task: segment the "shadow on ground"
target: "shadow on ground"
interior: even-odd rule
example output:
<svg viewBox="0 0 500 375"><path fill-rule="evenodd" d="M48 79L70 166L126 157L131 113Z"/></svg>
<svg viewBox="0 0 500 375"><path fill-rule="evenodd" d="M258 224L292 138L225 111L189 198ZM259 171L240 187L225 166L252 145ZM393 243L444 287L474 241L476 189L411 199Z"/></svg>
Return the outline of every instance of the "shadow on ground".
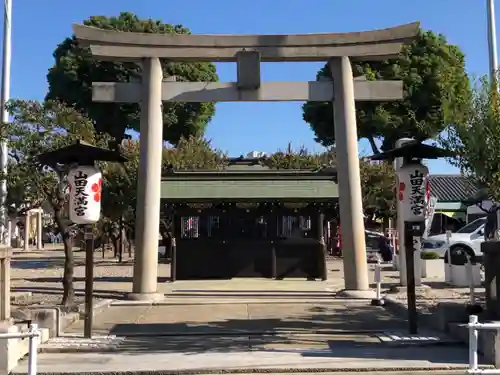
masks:
<svg viewBox="0 0 500 375"><path fill-rule="evenodd" d="M11 292L29 292L33 294L41 294L56 295L61 296L63 292L63 287L30 286L24 287L11 287ZM93 294L94 298L116 299L120 299L124 298L124 293L114 290L105 290L95 289ZM85 296L85 290L83 289L75 288L75 296Z"/></svg>
<svg viewBox="0 0 500 375"><path fill-rule="evenodd" d="M345 307L337 308L333 305L307 306L302 314L287 314L285 305L281 314L284 318L266 317L267 310L249 310L248 318L219 320L204 322L144 323L125 323L112 325L110 334L127 337L118 349L131 355L138 355L146 353L181 353L189 355L203 353L228 353L238 351L293 352L305 357L340 357L348 359L365 358L396 360L428 360L434 363L464 363L460 358L467 358L467 349L455 344L435 346L425 346L395 345L381 342L377 335L383 332L395 332L404 333L407 326L406 321L391 315L383 309L367 306ZM435 351L439 351L440 355L432 355ZM463 351L464 355L456 355ZM168 309L163 310L168 314Z"/></svg>
<svg viewBox="0 0 500 375"><path fill-rule="evenodd" d="M133 278L129 276L103 276L99 277L93 277L94 282L105 282L118 283L122 282L127 283L132 283ZM35 283L37 282L44 283L58 283L62 282L62 277L36 277L34 278L24 278L24 280ZM158 283L164 283L170 281L170 277L158 277ZM73 280L75 282L81 282L85 281L85 277L74 277Z"/></svg>
<svg viewBox="0 0 500 375"><path fill-rule="evenodd" d="M11 260L11 267L15 269L36 269L59 268L63 268L65 260L64 257L39 258L27 257L16 257ZM98 260L94 263L96 267L111 267L130 266L131 263L128 261L118 262L114 260ZM85 265L85 261L81 259L74 259L74 266L76 267Z"/></svg>
<svg viewBox="0 0 500 375"><path fill-rule="evenodd" d="M434 363L465 364L467 356L467 347L458 344L443 346L393 346L374 341L361 342L356 339L331 335L327 338L319 335L311 335L311 337L293 337L277 334L275 335L247 336L210 336L188 337L128 337L120 346L120 350L132 355L140 355L146 353L181 353L187 355L193 355L203 353L225 353L246 351L276 353L298 353L302 356L323 358L334 357L340 357L349 360L358 358L369 359L402 360L409 360L413 361L424 360ZM439 355L431 355L437 351Z"/></svg>

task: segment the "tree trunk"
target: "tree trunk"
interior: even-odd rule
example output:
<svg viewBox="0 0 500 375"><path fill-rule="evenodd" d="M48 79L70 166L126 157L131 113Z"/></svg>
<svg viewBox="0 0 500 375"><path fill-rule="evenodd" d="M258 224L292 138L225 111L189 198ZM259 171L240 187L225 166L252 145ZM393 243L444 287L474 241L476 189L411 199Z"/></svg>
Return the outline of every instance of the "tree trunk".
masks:
<svg viewBox="0 0 500 375"><path fill-rule="evenodd" d="M114 258L117 258L119 253L119 236L114 236L113 234L112 239L112 244L114 251Z"/></svg>
<svg viewBox="0 0 500 375"><path fill-rule="evenodd" d="M127 228L125 228L125 236L127 243L127 249L129 258L133 257L132 256L132 244L133 246L132 240L133 242L131 231Z"/></svg>
<svg viewBox="0 0 500 375"><path fill-rule="evenodd" d="M372 149L372 151L375 155L376 154L380 152L375 142L375 141L374 137L370 136L366 138L368 139L368 140Z"/></svg>
<svg viewBox="0 0 500 375"><path fill-rule="evenodd" d="M62 216L62 207L54 207L54 216L58 229L61 234L63 242L65 258L63 278L62 282L63 286L63 296L61 304L65 306L71 306L74 302L74 289L73 285L74 269L74 258L72 248L72 240L69 232L68 227L63 221Z"/></svg>

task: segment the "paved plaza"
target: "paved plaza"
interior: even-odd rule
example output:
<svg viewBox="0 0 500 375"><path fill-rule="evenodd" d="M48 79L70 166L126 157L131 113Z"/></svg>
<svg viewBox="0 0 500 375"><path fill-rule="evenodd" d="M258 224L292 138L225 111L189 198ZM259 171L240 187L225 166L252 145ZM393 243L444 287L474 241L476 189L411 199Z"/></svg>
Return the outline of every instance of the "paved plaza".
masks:
<svg viewBox="0 0 500 375"><path fill-rule="evenodd" d="M446 337L424 329L418 339L406 336L406 321L391 315L382 308L369 306L366 301L349 301L324 303L242 303L182 305L112 306L95 318L96 337L114 341L113 348L105 345L88 350L84 346L71 351L41 353L38 360L40 373L77 373L133 371L184 371L195 373L205 373L221 371L249 372L270 371L276 372L295 371L328 371L353 370L364 371L466 368L467 349ZM66 331L67 340L80 334L83 325L79 322ZM14 372L24 374L27 370L26 363L22 363Z"/></svg>
<svg viewBox="0 0 500 375"><path fill-rule="evenodd" d="M43 345L38 361L40 373L113 373L126 371L172 373L183 370L188 373L206 373L224 371L244 372L323 371L376 371L400 369L412 370L465 368L467 361L467 348L441 334L423 328L418 337L408 337L406 321L393 315L383 308L370 306L370 301L339 298L336 294L343 286L342 264L338 261L328 261L329 277L327 281L243 279L168 282L169 269L167 264L160 264L160 290L167 296L163 302L155 304L123 300L123 294L131 289L132 262L117 263L109 258L101 260L96 256L96 298L110 301L110 306L95 317L94 324L95 339L82 340L83 321L79 321L67 328L62 337ZM25 254L13 270L14 283L16 290L29 290L39 297L39 303L53 303L55 296L60 297L60 257L44 253ZM76 252L75 286L78 294L83 292L83 277L82 254ZM27 364L23 361L13 372L26 374ZM388 284L394 283L392 273L386 272L384 281ZM29 269L28 265L36 266L47 261L50 266Z"/></svg>
<svg viewBox="0 0 500 375"><path fill-rule="evenodd" d="M295 296L287 302L243 303L212 303L180 304L179 299L192 297L177 297L176 304L140 304L117 302L95 318L96 345L79 343L84 322L77 322L66 330L65 335L59 342L45 344L38 361L40 373L78 373L134 371L139 372L157 371L163 373L182 371L189 373L206 373L222 371L244 372L337 371L381 371L398 369L411 370L465 368L467 361L467 349L445 336L423 329L418 338L406 335L406 321L392 315L382 308L370 306L368 301L344 300L317 301L313 298ZM27 370L26 363L22 363L14 372L24 374ZM274 290L274 294L288 294ZM65 349L64 340L69 342Z"/></svg>

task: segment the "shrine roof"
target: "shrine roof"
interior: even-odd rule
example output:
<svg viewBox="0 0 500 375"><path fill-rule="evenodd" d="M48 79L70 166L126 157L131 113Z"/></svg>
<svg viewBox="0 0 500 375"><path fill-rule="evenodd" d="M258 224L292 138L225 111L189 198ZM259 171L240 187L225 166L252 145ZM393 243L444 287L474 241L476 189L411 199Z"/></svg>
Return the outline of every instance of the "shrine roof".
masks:
<svg viewBox="0 0 500 375"><path fill-rule="evenodd" d="M319 179L336 180L337 172L335 168L325 167L314 169L272 169L260 163L260 159L232 158L229 164L220 169L214 170L176 170L172 167L168 168L163 174L163 180L168 180L177 178L200 179L222 179L222 180L243 178L258 179L260 178L265 179L283 178L288 179Z"/></svg>
<svg viewBox="0 0 500 375"><path fill-rule="evenodd" d="M179 201L200 200L244 200L249 199L268 200L272 199L281 200L289 199L296 200L326 200L338 197L338 187L336 181L337 175L335 169L325 168L314 170L300 170L272 169L256 166L254 167L228 168L224 170L214 171L171 171L164 175L161 188L162 199Z"/></svg>

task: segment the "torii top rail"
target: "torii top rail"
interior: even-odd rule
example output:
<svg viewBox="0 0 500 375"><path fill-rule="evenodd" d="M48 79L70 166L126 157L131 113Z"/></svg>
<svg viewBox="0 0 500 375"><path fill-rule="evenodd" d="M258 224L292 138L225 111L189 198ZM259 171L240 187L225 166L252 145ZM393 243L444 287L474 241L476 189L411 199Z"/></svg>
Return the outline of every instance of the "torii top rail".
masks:
<svg viewBox="0 0 500 375"><path fill-rule="evenodd" d="M259 51L262 62L302 61L325 61L333 57L349 56L352 60L382 60L397 56L404 44L408 44L418 33L420 23L416 22L385 29L360 32L313 34L289 35L212 35L135 33L101 29L77 24L73 25L74 34L81 44L90 46L92 55L99 59L136 60L149 57L164 58L173 61L204 61L233 62L237 60L237 53L243 51Z"/></svg>

